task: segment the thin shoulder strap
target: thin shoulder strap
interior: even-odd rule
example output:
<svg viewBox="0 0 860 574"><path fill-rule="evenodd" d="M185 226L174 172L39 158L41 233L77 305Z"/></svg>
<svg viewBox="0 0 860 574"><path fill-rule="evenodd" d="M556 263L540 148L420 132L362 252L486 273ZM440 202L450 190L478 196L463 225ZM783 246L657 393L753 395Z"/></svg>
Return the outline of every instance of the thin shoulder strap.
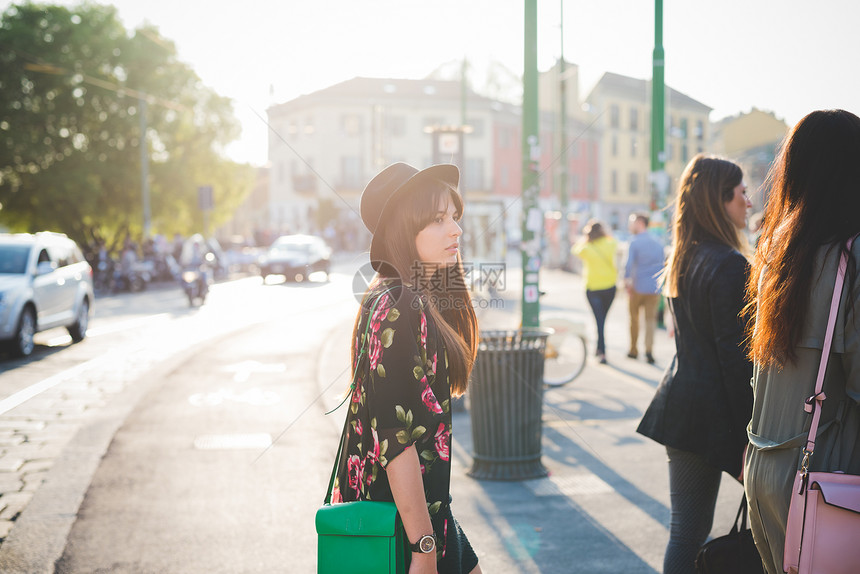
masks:
<svg viewBox="0 0 860 574"><path fill-rule="evenodd" d="M339 466L343 464L341 459L345 449L346 436L349 422L349 410L347 410L345 417L344 427L342 431L337 454L334 463L324 501L324 504L330 504L331 502L332 491Z"/></svg>
<svg viewBox="0 0 860 574"><path fill-rule="evenodd" d="M362 361L367 344L370 322L377 307L382 298L397 287L389 287L378 296L371 307L367 318L362 346L358 353L351 383L349 395L342 401L340 405L328 413L333 412L343 404L347 399L351 397L355 389L357 382L357 377ZM349 416L350 412L347 408L344 425L339 442L338 451L335 459L324 501L325 504L330 504L334 483L338 469L343 464L342 457L346 454L345 446L349 421Z"/></svg>
<svg viewBox="0 0 860 574"><path fill-rule="evenodd" d="M848 257L854 240L857 236L848 239L846 250L841 252L830 308L825 337L815 387L814 394L805 400L804 409L808 412L812 412L813 416L808 435L804 455L803 468L808 468L809 457L813 454L820 419L823 402L826 398L823 389L824 378L829 358L832 342L847 266Z"/></svg>

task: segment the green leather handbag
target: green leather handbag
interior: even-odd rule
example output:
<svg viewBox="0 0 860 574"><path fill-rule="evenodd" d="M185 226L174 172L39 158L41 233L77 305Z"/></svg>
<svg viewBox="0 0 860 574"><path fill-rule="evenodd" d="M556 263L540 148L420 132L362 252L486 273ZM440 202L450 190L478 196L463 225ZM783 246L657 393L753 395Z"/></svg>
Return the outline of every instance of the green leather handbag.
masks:
<svg viewBox="0 0 860 574"><path fill-rule="evenodd" d="M318 574L405 574L411 558L411 550L396 506L393 502L373 501L359 501L331 504L331 494L339 465L344 464L346 439L349 417L348 411L323 505L316 513L315 521L318 538ZM354 389L355 377L352 384Z"/></svg>
<svg viewBox="0 0 860 574"><path fill-rule="evenodd" d="M318 538L318 562L317 573L322 574L402 574L406 571L411 553L402 523L395 504L391 502L375 501L359 501L331 504L331 493L344 447L346 426L345 425L323 506L316 513L315 521Z"/></svg>

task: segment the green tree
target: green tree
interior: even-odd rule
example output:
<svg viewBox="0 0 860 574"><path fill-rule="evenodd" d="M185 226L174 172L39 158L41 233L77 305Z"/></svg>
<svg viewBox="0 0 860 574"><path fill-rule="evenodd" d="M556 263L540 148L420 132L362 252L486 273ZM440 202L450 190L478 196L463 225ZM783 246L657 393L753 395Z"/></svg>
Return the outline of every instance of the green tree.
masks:
<svg viewBox="0 0 860 574"><path fill-rule="evenodd" d="M142 142L148 149L153 231L166 233L202 231L202 217L197 206L197 187L208 184L214 187L215 207L210 219L213 225L226 221L253 185L253 169L225 159L221 152L240 132L230 101L206 87L188 65L178 60L174 44L148 25L129 33L119 21L115 7L84 3L72 7L27 3L9 6L0 19L0 222L16 231L56 230L64 232L81 242L100 237L112 244L127 233L139 238L144 227L141 188L141 112L145 113L146 131Z"/></svg>

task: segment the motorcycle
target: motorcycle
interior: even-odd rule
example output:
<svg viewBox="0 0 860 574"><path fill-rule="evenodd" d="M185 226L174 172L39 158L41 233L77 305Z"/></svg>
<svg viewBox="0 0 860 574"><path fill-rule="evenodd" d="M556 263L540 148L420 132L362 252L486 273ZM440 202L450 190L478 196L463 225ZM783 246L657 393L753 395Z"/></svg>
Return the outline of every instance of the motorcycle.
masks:
<svg viewBox="0 0 860 574"><path fill-rule="evenodd" d="M199 267L186 267L182 272L180 276L180 282L185 292L189 302L189 306L194 306L195 299L199 299L201 306L205 301L206 296L208 293L208 280L204 271Z"/></svg>

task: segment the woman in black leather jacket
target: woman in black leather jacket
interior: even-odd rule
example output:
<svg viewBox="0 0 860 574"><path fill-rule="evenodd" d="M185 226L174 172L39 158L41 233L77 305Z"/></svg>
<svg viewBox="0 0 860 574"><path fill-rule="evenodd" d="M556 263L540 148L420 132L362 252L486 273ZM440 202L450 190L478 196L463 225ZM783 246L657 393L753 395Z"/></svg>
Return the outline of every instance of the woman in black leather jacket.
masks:
<svg viewBox="0 0 860 574"><path fill-rule="evenodd" d="M752 369L744 344L746 320L742 315L745 286L748 278L747 243L743 235L749 203L741 169L729 161L700 155L691 160L682 176L675 207L672 254L662 276L665 292L674 317L676 354L638 428L638 432L666 446L668 456L671 507L670 538L664 559L664 573L693 573L696 554L711 530L722 470L740 478L744 448L747 443L746 427L750 419L752 403L750 381Z"/></svg>

